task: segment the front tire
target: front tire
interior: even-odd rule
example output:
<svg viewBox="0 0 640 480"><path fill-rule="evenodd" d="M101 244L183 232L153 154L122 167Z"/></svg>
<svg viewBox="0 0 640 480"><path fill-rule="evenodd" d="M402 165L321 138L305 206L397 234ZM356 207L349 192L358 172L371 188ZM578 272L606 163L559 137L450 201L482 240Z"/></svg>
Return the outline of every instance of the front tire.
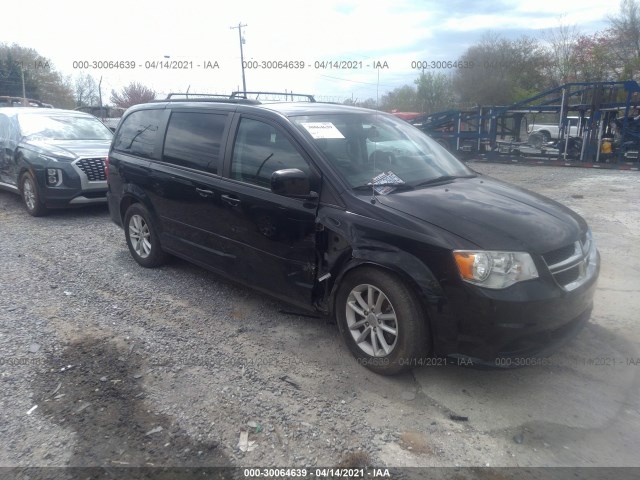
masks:
<svg viewBox="0 0 640 480"><path fill-rule="evenodd" d="M428 334L427 319L417 295L395 275L382 269L370 267L362 267L349 272L342 281L336 299L335 309L337 321L340 331L348 347L359 363L377 373L384 375L393 375L409 370L419 362L415 361L428 353Z"/></svg>
<svg viewBox="0 0 640 480"><path fill-rule="evenodd" d="M43 203L42 203L37 183L31 173L27 171L23 173L20 179L20 191L23 202L28 213L32 216L36 217L45 215L49 212Z"/></svg>
<svg viewBox="0 0 640 480"><path fill-rule="evenodd" d="M151 217L147 209L139 203L135 203L126 210L124 221L124 228L127 245L132 256L137 263L146 268L152 268L160 266L166 262L167 254L162 250L156 229L152 222Z"/></svg>

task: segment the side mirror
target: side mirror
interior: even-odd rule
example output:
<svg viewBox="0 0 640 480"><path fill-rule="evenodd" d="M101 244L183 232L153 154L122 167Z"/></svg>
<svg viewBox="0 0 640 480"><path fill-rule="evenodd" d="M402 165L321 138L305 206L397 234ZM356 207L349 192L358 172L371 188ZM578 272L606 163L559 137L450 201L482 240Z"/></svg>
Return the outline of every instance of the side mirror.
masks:
<svg viewBox="0 0 640 480"><path fill-rule="evenodd" d="M285 196L299 198L308 198L311 194L309 178L306 173L305 173L299 169L293 168L289 169L283 169L273 172L271 179L271 190L273 193Z"/></svg>

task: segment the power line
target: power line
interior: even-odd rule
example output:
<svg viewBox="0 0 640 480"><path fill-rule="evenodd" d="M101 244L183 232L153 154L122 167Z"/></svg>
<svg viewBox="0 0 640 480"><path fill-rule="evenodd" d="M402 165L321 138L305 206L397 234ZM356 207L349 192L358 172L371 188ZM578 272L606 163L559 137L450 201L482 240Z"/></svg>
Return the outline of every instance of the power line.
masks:
<svg viewBox="0 0 640 480"><path fill-rule="evenodd" d="M366 82L351 80L331 76L327 75L319 75L320 77L347 82L368 85L374 85L372 86L379 85L376 83ZM380 85L389 87L393 87L396 85L386 84L381 84Z"/></svg>

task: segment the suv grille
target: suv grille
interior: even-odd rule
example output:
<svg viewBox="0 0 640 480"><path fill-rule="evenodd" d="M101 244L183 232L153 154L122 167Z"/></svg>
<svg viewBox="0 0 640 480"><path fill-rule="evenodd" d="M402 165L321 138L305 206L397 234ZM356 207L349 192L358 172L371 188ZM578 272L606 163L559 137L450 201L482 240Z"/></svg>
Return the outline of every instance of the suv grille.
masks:
<svg viewBox="0 0 640 480"><path fill-rule="evenodd" d="M596 268L596 264L595 245L591 238L591 234L585 234L577 241L572 244L544 254L543 257L551 273L558 284L566 290L573 290L583 284L587 279L591 277Z"/></svg>
<svg viewBox="0 0 640 480"><path fill-rule="evenodd" d="M76 164L85 174L88 178L89 181L106 181L105 168L105 158L84 158L77 161Z"/></svg>

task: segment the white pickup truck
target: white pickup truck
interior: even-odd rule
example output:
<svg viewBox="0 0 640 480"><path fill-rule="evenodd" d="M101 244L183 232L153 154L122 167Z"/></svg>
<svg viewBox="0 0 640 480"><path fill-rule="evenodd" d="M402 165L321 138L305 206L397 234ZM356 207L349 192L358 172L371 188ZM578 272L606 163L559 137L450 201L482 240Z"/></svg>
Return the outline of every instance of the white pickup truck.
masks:
<svg viewBox="0 0 640 480"><path fill-rule="evenodd" d="M559 139L559 124L542 124L530 123L527 130L529 135L528 139L528 143L533 146L538 147L551 141ZM578 136L578 124L580 120L580 117L567 117L569 121L569 136Z"/></svg>

